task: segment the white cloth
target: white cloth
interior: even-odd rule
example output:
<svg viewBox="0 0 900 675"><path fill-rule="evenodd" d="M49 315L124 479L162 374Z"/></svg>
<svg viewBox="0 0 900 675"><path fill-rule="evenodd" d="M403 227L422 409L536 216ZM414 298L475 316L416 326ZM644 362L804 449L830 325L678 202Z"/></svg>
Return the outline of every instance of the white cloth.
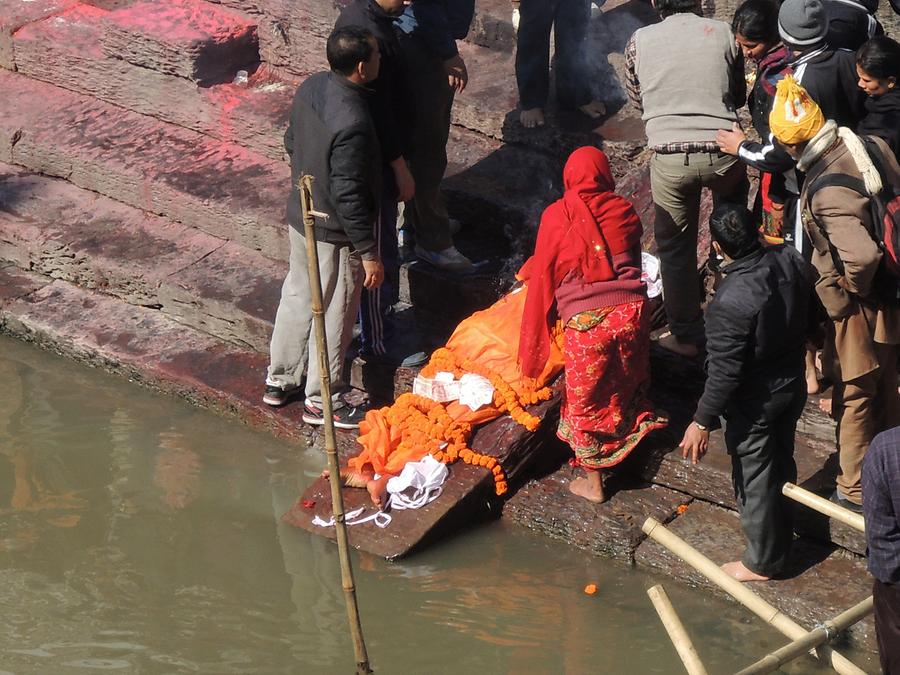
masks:
<svg viewBox="0 0 900 675"><path fill-rule="evenodd" d="M655 298L662 294L662 283L660 271L660 260L648 252L642 252L641 257L642 269L641 280L647 287L647 293L649 298Z"/></svg>

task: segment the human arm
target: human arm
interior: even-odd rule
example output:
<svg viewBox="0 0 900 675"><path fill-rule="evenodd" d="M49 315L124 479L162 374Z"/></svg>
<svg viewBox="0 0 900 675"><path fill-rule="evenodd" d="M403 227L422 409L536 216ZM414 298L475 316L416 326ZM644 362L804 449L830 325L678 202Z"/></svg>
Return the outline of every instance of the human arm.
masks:
<svg viewBox="0 0 900 675"><path fill-rule="evenodd" d="M375 260L374 220L376 194L375 177L371 174L372 156L378 150L371 127L359 124L343 130L336 134L331 147L329 185L337 216L343 229L355 249L365 260Z"/></svg>
<svg viewBox="0 0 900 675"><path fill-rule="evenodd" d="M415 182L406 161L404 157L400 156L390 163L394 176L397 187L397 200L403 202L408 201L413 198L415 191Z"/></svg>
<svg viewBox="0 0 900 675"><path fill-rule="evenodd" d="M728 74L729 82L729 99L733 106L735 111L744 106L747 100L747 83L746 79L743 52L738 46L731 31L728 31L728 46L726 54L726 62L729 70Z"/></svg>
<svg viewBox="0 0 900 675"><path fill-rule="evenodd" d="M458 54L456 40L464 38L468 32L474 13L474 0L417 0L405 9L404 14L398 21L399 30L413 34L420 38L428 50L445 61Z"/></svg>
<svg viewBox="0 0 900 675"><path fill-rule="evenodd" d="M626 90L630 101L635 108L641 113L643 112L641 89L636 70L636 48L635 37L633 34L626 45L624 54L625 60Z"/></svg>

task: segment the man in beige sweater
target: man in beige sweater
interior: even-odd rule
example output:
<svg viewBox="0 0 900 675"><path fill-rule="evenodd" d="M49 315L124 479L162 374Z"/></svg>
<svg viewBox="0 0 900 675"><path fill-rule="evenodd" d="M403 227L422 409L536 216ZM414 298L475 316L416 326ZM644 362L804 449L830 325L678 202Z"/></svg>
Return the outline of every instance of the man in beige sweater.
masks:
<svg viewBox="0 0 900 675"><path fill-rule="evenodd" d="M716 202L724 200L746 205L747 184L744 166L732 156L721 153L715 139L718 131L731 129L737 119L736 110L745 103L746 89L742 55L727 23L701 17L698 0L652 0L663 21L637 30L625 48L627 91L633 104L641 111L650 148L655 152L651 160L651 186L655 208L655 231L670 333L660 339L661 346L689 357L696 356L704 339L700 286L697 271L697 243L701 188L711 188Z"/></svg>

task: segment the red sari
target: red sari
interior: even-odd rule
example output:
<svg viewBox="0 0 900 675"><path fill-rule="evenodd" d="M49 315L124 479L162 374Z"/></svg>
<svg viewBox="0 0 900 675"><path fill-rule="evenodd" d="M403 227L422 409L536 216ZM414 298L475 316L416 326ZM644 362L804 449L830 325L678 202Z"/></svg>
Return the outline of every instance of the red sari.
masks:
<svg viewBox="0 0 900 675"><path fill-rule="evenodd" d="M666 425L666 421L656 417L646 395L649 384L649 317L642 299L583 310L568 319L564 328L564 349L566 384L557 435L572 446L577 464L592 471L612 466L623 460L649 431ZM562 284L583 284L582 288L611 286L620 279L613 259L638 248L643 227L630 202L613 192L615 187L607 157L597 148L583 147L572 153L564 168L565 195L543 212L534 254L524 265L518 276L529 284L519 343L519 360L525 375L539 371L546 359L550 330L558 317L555 294ZM615 297L600 291L598 297Z"/></svg>

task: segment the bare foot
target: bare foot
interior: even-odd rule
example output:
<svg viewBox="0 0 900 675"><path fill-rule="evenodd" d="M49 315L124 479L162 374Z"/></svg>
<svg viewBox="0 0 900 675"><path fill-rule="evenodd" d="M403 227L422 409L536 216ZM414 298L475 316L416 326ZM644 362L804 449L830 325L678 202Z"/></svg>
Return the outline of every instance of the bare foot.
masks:
<svg viewBox="0 0 900 675"><path fill-rule="evenodd" d="M523 127L528 128L533 128L543 126L545 123L544 111L540 108L534 108L532 109L522 110L520 114L520 122Z"/></svg>
<svg viewBox="0 0 900 675"><path fill-rule="evenodd" d="M367 482L366 486L373 504L381 510L387 505L387 483L391 476L389 475L384 475L376 479L372 479Z"/></svg>
<svg viewBox="0 0 900 675"><path fill-rule="evenodd" d="M807 348L805 366L805 370L807 390L808 395L817 395L821 391L816 366L816 350Z"/></svg>
<svg viewBox="0 0 900 675"><path fill-rule="evenodd" d="M568 487L569 491L573 494L584 498L595 503L603 503L606 499L602 483L602 477L600 472L590 472L586 478L576 478L571 481Z"/></svg>
<svg viewBox="0 0 900 675"><path fill-rule="evenodd" d="M367 487L367 483L374 478L374 474L369 472L356 472L346 468L341 468L339 474L343 482L344 487L363 488ZM330 471L326 468L321 472L320 477L327 479L330 477Z"/></svg>
<svg viewBox="0 0 900 675"><path fill-rule="evenodd" d="M699 354L699 350L697 346L690 343L680 341L674 334L667 332L659 337L657 341L660 347L679 355L689 358L696 358Z"/></svg>
<svg viewBox="0 0 900 675"><path fill-rule="evenodd" d="M771 578L750 571L740 560L722 564L721 569L734 578L741 582L756 581L767 581Z"/></svg>
<svg viewBox="0 0 900 675"><path fill-rule="evenodd" d="M580 111L592 118L599 118L606 114L607 110L604 102L595 100L579 107Z"/></svg>
<svg viewBox="0 0 900 675"><path fill-rule="evenodd" d="M828 398L822 398L818 400L818 405L821 411L827 415L832 416L832 399Z"/></svg>

